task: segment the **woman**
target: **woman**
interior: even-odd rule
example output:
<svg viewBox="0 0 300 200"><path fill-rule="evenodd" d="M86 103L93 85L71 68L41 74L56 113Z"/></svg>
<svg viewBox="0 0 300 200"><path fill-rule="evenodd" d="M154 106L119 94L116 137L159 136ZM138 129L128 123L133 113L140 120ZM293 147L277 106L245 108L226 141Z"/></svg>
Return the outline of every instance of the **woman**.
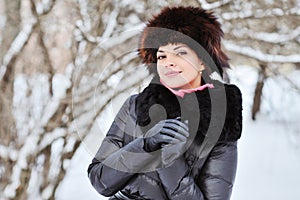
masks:
<svg viewBox="0 0 300 200"><path fill-rule="evenodd" d="M118 113L89 168L88 172L91 183L99 193L112 199L170 199L174 200L191 199L230 199L236 171L237 159L237 140L241 137L242 123L242 102L240 90L234 85L225 84L222 80L223 69L229 66L227 57L221 49L221 39L223 35L220 25L213 14L199 8L191 7L167 7L149 21L140 38L139 55L154 76L150 84L139 94L133 95L128 98Z"/></svg>

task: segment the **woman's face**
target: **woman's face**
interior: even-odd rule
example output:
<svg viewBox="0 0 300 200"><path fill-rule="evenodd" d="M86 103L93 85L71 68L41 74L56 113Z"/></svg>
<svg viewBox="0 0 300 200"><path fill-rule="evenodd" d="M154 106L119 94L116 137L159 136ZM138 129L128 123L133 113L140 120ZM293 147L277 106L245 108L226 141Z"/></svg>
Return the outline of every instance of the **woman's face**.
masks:
<svg viewBox="0 0 300 200"><path fill-rule="evenodd" d="M181 43L174 44L167 44L169 45L159 47L157 54L157 70L161 80L168 86L171 88L185 89L189 89L199 87L201 83L201 72L204 68L203 64L195 52L190 48L186 45Z"/></svg>

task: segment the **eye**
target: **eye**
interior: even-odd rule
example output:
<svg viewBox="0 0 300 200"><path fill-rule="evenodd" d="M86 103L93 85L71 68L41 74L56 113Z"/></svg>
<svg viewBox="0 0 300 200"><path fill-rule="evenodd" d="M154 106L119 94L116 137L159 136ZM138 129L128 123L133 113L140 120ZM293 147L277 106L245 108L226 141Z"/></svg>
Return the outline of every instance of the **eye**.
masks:
<svg viewBox="0 0 300 200"><path fill-rule="evenodd" d="M158 60L162 60L163 59L167 57L164 55L158 55L157 58Z"/></svg>

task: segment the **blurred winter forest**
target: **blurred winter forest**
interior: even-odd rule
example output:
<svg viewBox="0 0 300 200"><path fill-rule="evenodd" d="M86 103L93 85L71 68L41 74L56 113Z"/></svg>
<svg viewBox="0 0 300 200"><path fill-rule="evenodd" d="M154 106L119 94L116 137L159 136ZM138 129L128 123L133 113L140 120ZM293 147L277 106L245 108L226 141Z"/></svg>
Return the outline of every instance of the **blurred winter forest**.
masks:
<svg viewBox="0 0 300 200"><path fill-rule="evenodd" d="M221 22L225 34L223 44L224 49L229 55L232 68L240 66L249 66L256 69L258 76L255 90L247 92L252 94L252 119L257 121L264 95L264 86L265 82L276 77L286 81L290 90L300 94L299 77L291 78L290 74L300 69L300 0L225 0L221 1L209 0L161 0L157 1L137 0L28 0L0 0L0 170L0 199L55 199L55 192L65 176L72 158L84 139L102 126L98 119L111 102L125 94L140 90L150 80L147 72L137 57L137 50L139 34L146 21L163 7L179 5L190 6L198 6L215 12ZM271 100L266 102L272 110Z"/></svg>

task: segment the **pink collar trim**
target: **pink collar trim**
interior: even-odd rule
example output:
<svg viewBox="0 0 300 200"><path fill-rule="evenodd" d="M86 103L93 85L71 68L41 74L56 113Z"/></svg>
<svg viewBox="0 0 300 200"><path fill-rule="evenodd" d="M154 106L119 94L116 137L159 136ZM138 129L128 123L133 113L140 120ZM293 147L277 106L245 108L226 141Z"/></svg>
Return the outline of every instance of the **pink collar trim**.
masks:
<svg viewBox="0 0 300 200"><path fill-rule="evenodd" d="M159 81L174 94L177 96L181 97L182 99L186 93L192 93L192 92L204 90L206 88L214 88L214 85L212 84L206 84L196 88L190 89L183 89L175 90L169 87L161 80Z"/></svg>

